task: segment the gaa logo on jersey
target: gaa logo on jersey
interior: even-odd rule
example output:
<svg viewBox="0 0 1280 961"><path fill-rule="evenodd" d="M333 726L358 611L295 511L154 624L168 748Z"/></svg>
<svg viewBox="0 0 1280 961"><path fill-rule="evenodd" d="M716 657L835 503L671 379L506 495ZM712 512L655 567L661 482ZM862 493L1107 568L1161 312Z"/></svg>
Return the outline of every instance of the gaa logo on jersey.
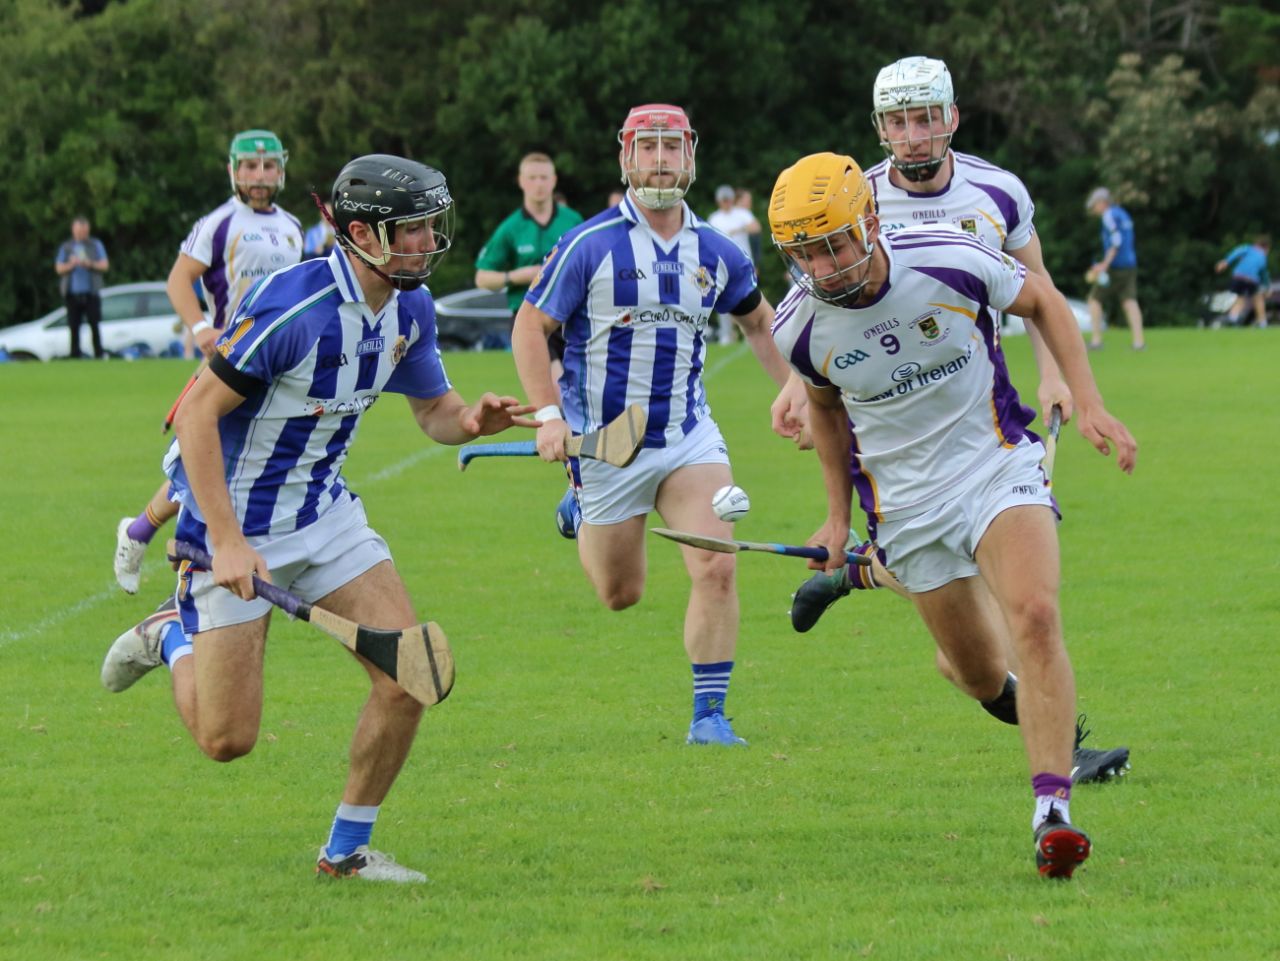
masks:
<svg viewBox="0 0 1280 961"><path fill-rule="evenodd" d="M700 265L693 276L692 280L699 293L705 296L712 287L713 283L710 274L705 265Z"/></svg>

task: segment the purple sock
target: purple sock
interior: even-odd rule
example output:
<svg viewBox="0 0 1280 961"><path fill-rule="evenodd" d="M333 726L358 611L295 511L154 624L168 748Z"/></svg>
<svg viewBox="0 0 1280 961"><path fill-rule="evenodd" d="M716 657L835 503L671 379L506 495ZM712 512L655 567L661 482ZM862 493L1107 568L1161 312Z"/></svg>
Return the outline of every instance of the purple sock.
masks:
<svg viewBox="0 0 1280 961"><path fill-rule="evenodd" d="M158 528L150 522L148 515L145 511L130 524L126 531L128 538L141 543L149 543Z"/></svg>
<svg viewBox="0 0 1280 961"><path fill-rule="evenodd" d="M1050 796L1066 801L1070 800L1072 783L1069 777L1054 774L1046 772L1042 772L1033 776L1032 783L1034 793L1037 798L1041 797Z"/></svg>

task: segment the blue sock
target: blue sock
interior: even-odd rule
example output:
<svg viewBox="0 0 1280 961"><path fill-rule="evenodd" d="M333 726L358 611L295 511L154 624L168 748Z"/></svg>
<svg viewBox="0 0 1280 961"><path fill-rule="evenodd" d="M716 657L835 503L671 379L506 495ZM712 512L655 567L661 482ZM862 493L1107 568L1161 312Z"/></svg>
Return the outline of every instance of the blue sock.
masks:
<svg viewBox="0 0 1280 961"><path fill-rule="evenodd" d="M161 651L162 660L171 669L176 661L191 653L192 647L190 642L184 633L180 622L175 620L165 626L162 638Z"/></svg>
<svg viewBox="0 0 1280 961"><path fill-rule="evenodd" d="M379 806L363 806L351 805L344 802L339 804L326 848L326 855L330 860L337 861L354 852L356 848L368 844L379 810Z"/></svg>
<svg viewBox="0 0 1280 961"><path fill-rule="evenodd" d="M707 664L692 664L694 679L694 695L693 716L694 722L713 713L723 713L730 677L734 662L727 661Z"/></svg>

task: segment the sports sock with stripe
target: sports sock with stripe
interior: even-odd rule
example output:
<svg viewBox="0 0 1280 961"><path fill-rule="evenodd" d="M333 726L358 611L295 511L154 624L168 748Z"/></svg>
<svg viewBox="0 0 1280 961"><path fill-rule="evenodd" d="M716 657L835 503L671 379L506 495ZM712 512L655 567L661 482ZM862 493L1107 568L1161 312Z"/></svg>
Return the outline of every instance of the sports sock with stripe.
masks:
<svg viewBox="0 0 1280 961"><path fill-rule="evenodd" d="M132 540L142 543L149 543L163 522L156 518L152 512L149 504L145 511L134 520L126 530L127 536Z"/></svg>
<svg viewBox="0 0 1280 961"><path fill-rule="evenodd" d="M692 664L694 683L693 719L696 721L714 713L723 713L730 677L734 662L726 661L704 664Z"/></svg>
<svg viewBox="0 0 1280 961"><path fill-rule="evenodd" d="M1042 771L1032 777L1032 784L1035 795L1035 810L1032 822L1033 832L1048 818L1051 811L1055 810L1062 821L1070 822L1069 806L1071 793L1071 781L1069 777Z"/></svg>
<svg viewBox="0 0 1280 961"><path fill-rule="evenodd" d="M180 622L175 620L165 625L162 636L161 645L161 658L172 672L176 663L186 656L190 655L193 650L190 640L186 637Z"/></svg>
<svg viewBox="0 0 1280 961"><path fill-rule="evenodd" d="M342 802L338 807L325 850L326 856L332 861L340 860L355 851L358 847L368 844L379 810L379 806L365 806L353 805Z"/></svg>

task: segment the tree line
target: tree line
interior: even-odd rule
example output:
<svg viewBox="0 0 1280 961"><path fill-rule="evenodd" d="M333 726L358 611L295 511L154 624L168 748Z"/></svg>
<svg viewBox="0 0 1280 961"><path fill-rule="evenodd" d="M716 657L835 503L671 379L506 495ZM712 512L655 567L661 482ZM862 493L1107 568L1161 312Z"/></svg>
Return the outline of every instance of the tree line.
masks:
<svg viewBox="0 0 1280 961"><path fill-rule="evenodd" d="M1194 323L1199 296L1216 285L1211 266L1230 245L1277 226L1276 184L1280 182L1280 14L1259 4L1195 0L932 0L907 8L888 0L835 4L804 0L618 0L592 8L569 0L114 0L0 0L0 141L9 183L0 199L11 242L0 246L0 324L31 319L59 301L51 261L73 215L84 212L109 248L112 282L163 278L193 221L227 196L226 153L231 133L250 126L275 129L291 152L282 204L308 225L317 219L309 190L326 194L336 172L351 157L376 150L413 156L446 172L459 208L456 246L432 281L439 294L470 286L475 254L497 222L519 203L514 170L523 153L541 149L555 157L567 202L589 217L618 183L616 130L630 105L670 101L686 107L700 135L699 176L689 201L705 214L719 182L751 188L760 220L776 174L806 152L847 151L866 167L883 157L870 123L872 83L881 65L919 53L948 61L962 118L954 146L1016 171L1032 192L1047 264L1065 293L1083 294L1083 271L1100 254L1097 224L1082 203L1092 186L1106 185L1135 218L1140 262L1140 295L1151 324ZM780 295L782 270L767 252L762 272L766 293Z"/></svg>

